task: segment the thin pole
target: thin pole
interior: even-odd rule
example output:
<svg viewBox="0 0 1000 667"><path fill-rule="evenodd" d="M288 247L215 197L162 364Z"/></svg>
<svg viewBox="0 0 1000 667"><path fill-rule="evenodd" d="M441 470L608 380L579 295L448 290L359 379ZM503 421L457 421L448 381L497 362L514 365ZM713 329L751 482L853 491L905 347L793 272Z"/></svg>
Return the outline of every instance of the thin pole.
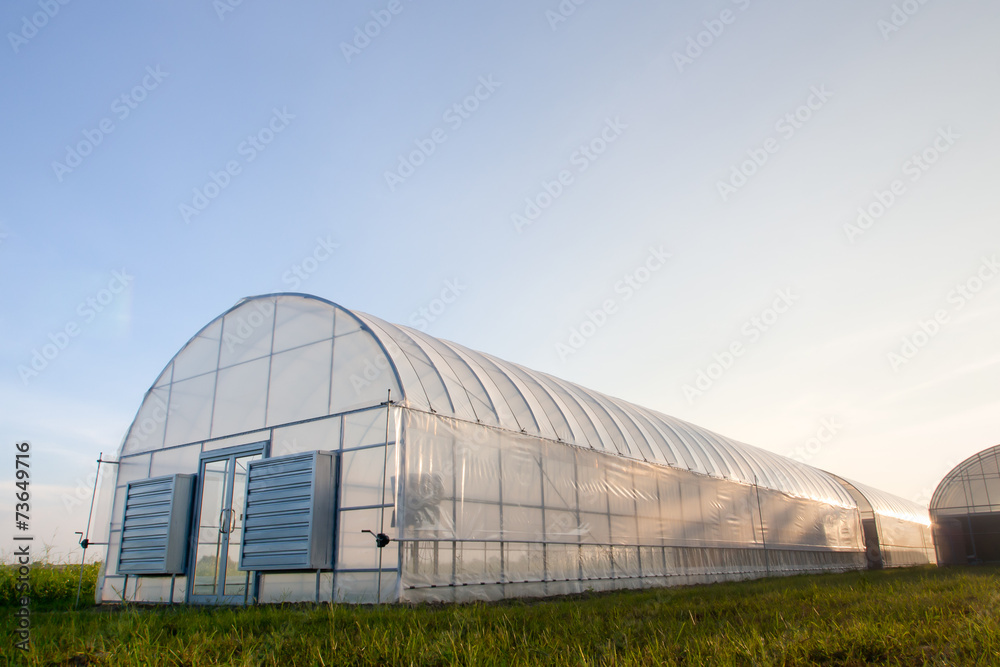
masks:
<svg viewBox="0 0 1000 667"><path fill-rule="evenodd" d="M380 527L379 531L380 535L384 534L385 512L385 496L387 476L387 468L389 437L389 429L391 406L391 389L387 390L385 438L383 470L382 489L382 497L380 501L381 508ZM377 598L376 602L381 604L381 584L383 557L383 546L379 546L378 551Z"/></svg>
<svg viewBox="0 0 1000 667"><path fill-rule="evenodd" d="M78 587L74 609L78 608L82 589L86 552L89 545L89 531L91 524L91 518L96 496L96 490L100 475L100 466L103 456L103 452L100 452L97 462L97 472L95 475L95 480L92 494L92 498L88 514L88 518L86 532L81 543L83 550Z"/></svg>
<svg viewBox="0 0 1000 667"><path fill-rule="evenodd" d="M754 484L757 502L761 532L762 542L764 553L766 576L769 576L769 561L763 521L763 517L760 500L759 490L759 486L756 474L754 474Z"/></svg>
<svg viewBox="0 0 1000 667"><path fill-rule="evenodd" d="M969 489L971 485L971 479L967 474L963 472L962 477L963 492L966 500L966 516L972 550L971 559L974 561L978 559L977 551L974 533L971 521L971 502L969 498ZM967 563L970 557L967 555Z"/></svg>

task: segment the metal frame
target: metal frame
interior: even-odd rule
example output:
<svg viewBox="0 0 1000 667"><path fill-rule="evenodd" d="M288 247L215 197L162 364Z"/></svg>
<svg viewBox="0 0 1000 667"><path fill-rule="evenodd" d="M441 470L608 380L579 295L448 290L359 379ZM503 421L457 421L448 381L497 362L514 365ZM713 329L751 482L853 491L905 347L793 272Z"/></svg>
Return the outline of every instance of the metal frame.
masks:
<svg viewBox="0 0 1000 667"><path fill-rule="evenodd" d="M232 459L242 456L258 454L263 458L269 458L270 440L261 442L225 448L203 453L199 458L197 480L196 500L192 508L191 527L189 538L189 557L185 599L187 603L215 605L232 604L247 604L249 600L256 600L259 587L259 574L255 572L247 572L244 594L227 596L223 593L211 595L194 594L195 576L198 555L197 550L200 527L200 519L204 497L204 478L202 473L207 462ZM235 480L234 471L227 474L226 489L225 495L231 505ZM227 538L226 544L227 548L225 554L220 555L220 562L223 556L228 564L228 551L229 543Z"/></svg>

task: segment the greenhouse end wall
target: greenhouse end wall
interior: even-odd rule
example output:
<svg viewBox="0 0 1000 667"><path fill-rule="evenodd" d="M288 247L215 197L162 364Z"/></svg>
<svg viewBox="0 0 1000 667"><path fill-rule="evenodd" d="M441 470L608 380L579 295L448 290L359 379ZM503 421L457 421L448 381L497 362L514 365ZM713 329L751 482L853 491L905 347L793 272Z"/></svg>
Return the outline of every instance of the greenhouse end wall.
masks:
<svg viewBox="0 0 1000 667"><path fill-rule="evenodd" d="M858 509L793 497L767 489L662 466L412 410L403 410L404 438L401 461L404 477L399 515L402 600L410 601L466 601L733 580L780 574L864 569L865 559Z"/></svg>
<svg viewBox="0 0 1000 667"><path fill-rule="evenodd" d="M334 564L318 573L313 571L253 573L249 578L251 587L246 593L247 601L267 603L308 601L362 603L398 600L398 550L394 544L382 551L381 558L373 538L362 529L383 530L393 538L396 534L392 522L395 500L397 422L393 419L388 425L389 446L386 450L387 408L379 407L160 450L122 456L116 474L107 475L108 483L114 485L114 500L110 504L109 543L108 554L96 594L97 602L189 603L190 577L138 576L125 577L117 572L125 496L129 482L165 475L199 473L199 461L213 452L259 443L267 459L312 451L337 451L340 460L338 477L334 482L338 489ZM229 557L226 561L236 587L246 584L248 573L238 569L238 558ZM195 558L191 569L198 574L201 564Z"/></svg>
<svg viewBox="0 0 1000 667"><path fill-rule="evenodd" d="M978 452L959 464L944 477L934 492L930 505L930 514L934 523L935 542L940 563L948 565L963 565L990 562L1000 562L1000 445Z"/></svg>

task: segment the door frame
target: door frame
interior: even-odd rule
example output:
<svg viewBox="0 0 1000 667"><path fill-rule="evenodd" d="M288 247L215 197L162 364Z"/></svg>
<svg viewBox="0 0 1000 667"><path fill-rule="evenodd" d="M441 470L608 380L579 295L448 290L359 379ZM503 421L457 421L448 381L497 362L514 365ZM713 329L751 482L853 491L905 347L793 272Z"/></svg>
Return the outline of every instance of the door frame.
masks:
<svg viewBox="0 0 1000 667"><path fill-rule="evenodd" d="M188 551L188 571L185 597L186 603L200 605L242 605L257 599L259 580L259 574L254 571L248 573L248 587L244 594L239 596L227 596L223 594L205 595L193 593L197 563L198 539L200 530L204 485L203 469L206 462L259 454L262 459L269 458L270 450L270 439L257 442L202 452L198 460L197 489L192 512ZM229 503L232 502L234 487L229 489ZM219 557L225 558L228 564L228 553ZM244 502L247 495L244 489Z"/></svg>

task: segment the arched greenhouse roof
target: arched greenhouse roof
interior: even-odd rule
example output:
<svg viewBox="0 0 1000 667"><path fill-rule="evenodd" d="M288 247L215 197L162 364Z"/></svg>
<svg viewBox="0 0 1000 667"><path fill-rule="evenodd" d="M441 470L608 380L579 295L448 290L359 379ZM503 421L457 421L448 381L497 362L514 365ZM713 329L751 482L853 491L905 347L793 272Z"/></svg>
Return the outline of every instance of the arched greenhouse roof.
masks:
<svg viewBox="0 0 1000 667"><path fill-rule="evenodd" d="M247 298L203 328L172 359L148 393L122 445L122 455L333 414L384 401L388 389L397 403L410 408L613 454L767 488L844 507L856 506L849 493L830 475L816 468L726 437L669 416L494 357L367 314L349 311L328 300L304 294L274 294Z"/></svg>
<svg viewBox="0 0 1000 667"><path fill-rule="evenodd" d="M960 514L983 512L1000 512L1000 444L970 456L946 474L933 493L930 503L930 512L935 515Z"/></svg>
<svg viewBox="0 0 1000 667"><path fill-rule="evenodd" d="M856 481L841 477L846 482L855 488L871 506L875 514L882 516L887 516L928 526L931 522L927 508L913 501L908 500Z"/></svg>

